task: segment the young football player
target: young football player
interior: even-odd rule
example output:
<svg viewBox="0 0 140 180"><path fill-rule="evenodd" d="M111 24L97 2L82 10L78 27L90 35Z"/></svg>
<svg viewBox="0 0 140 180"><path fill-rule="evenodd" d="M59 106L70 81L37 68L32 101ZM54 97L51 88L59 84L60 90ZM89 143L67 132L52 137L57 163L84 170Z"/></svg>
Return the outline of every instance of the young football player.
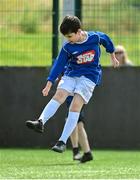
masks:
<svg viewBox="0 0 140 180"><path fill-rule="evenodd" d="M73 99L70 106L67 120L60 138L56 144L52 149L57 152L62 152L65 150L67 141L77 124L79 118L80 112L84 104L88 103L91 97L95 87L97 85L100 83L101 77L102 72L99 60L100 60L100 45L103 45L108 53L110 53L111 60L114 67L118 67L119 63L115 56L114 52L115 48L111 40L105 33L101 32L93 32L95 31L87 32L82 29L80 20L75 16L71 16L67 15L63 20L60 26L60 31L68 41L63 45L55 63L54 64L47 79L47 83L44 89L42 90L43 96L47 96L54 82L58 76L62 73L64 68L66 64L68 64L67 68L62 78L59 83L55 94L46 106L38 119L33 121L31 120L26 121L26 125L30 128L36 131L43 132L44 128L44 124L54 115L60 106L65 101L68 96L72 95Z"/></svg>

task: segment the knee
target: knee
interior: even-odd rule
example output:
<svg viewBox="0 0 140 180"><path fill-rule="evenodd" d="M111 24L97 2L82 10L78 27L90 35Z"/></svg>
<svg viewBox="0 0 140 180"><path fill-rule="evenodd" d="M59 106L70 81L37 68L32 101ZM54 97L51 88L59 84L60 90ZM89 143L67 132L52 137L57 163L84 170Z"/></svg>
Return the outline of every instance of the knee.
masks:
<svg viewBox="0 0 140 180"><path fill-rule="evenodd" d="M69 111L76 112L80 112L81 109L77 103L74 103L70 106Z"/></svg>
<svg viewBox="0 0 140 180"><path fill-rule="evenodd" d="M53 97L53 99L57 100L60 104L64 103L65 100L67 96L65 92L61 91L58 91L58 93L57 91Z"/></svg>
<svg viewBox="0 0 140 180"><path fill-rule="evenodd" d="M78 132L81 133L83 131L84 127L84 126L83 122L79 122L78 125Z"/></svg>
<svg viewBox="0 0 140 180"><path fill-rule="evenodd" d="M75 94L71 103L69 110L73 112L80 112L84 103L84 101L82 97L78 94Z"/></svg>

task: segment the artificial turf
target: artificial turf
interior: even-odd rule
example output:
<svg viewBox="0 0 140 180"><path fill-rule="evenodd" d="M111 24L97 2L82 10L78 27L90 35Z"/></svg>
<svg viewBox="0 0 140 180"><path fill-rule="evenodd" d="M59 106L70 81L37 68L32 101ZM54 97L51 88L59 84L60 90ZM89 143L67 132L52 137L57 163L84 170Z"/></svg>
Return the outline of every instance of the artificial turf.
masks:
<svg viewBox="0 0 140 180"><path fill-rule="evenodd" d="M97 150L93 151L94 156L94 160L90 162L83 164L72 160L72 152L69 150L62 154L56 153L50 150L44 149L0 149L0 179L140 179L140 151L131 151L101 150Z"/></svg>

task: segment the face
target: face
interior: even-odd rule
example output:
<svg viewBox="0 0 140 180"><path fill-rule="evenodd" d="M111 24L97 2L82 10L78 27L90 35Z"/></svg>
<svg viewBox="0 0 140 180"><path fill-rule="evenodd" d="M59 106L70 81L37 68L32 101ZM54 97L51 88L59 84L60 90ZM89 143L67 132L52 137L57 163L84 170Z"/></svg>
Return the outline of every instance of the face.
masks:
<svg viewBox="0 0 140 180"><path fill-rule="evenodd" d="M124 59L124 54L126 53L122 50L118 50L120 49L116 50L115 54L116 58L120 61Z"/></svg>
<svg viewBox="0 0 140 180"><path fill-rule="evenodd" d="M81 37L80 36L80 32L79 31L76 33L70 33L65 35L65 37L70 43L74 43L79 42Z"/></svg>

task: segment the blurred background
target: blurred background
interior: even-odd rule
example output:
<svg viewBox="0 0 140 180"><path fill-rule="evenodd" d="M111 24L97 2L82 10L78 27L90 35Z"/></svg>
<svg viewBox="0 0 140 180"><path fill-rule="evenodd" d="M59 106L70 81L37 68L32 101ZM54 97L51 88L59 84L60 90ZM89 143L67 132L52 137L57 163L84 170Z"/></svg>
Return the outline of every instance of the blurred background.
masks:
<svg viewBox="0 0 140 180"><path fill-rule="evenodd" d="M140 66L140 60L139 58L140 54L140 22L139 24L140 16L140 0L80 0L76 1L60 0L52 1L54 0L34 0L30 1L22 0L0 0L0 66L46 66L51 65L52 61L52 37L55 36L54 32L57 32L58 27L56 25L60 23L64 14L74 13L80 17L81 19L85 30L95 30L102 31L110 35L115 44L122 44L126 49L128 51L129 57L133 62L135 66ZM101 60L102 65L107 67L110 63L104 49ZM58 38L60 39L58 44L58 48L61 47L61 36L58 32ZM54 21L54 26L55 30L53 32L53 15L55 16ZM73 3L75 3L73 8Z"/></svg>
<svg viewBox="0 0 140 180"><path fill-rule="evenodd" d="M0 0L0 116L0 147L49 147L54 144L59 137L64 124L64 118L67 112L64 104L48 124L45 132L43 136L30 132L25 126L26 119L33 119L38 117L42 110L54 93L56 87L54 87L48 97L42 97L41 91L46 82L46 78L49 72L53 60L57 55L64 40L58 30L59 25L64 15L69 14L75 14L81 19L84 30L92 30L103 31L111 37L115 45L119 44L124 46L133 65L128 67L122 67L116 70L111 67L109 56L102 47L101 63L103 67L103 78L101 86L95 90L93 97L86 109L86 127L91 147L104 148L140 148L140 139L139 135L140 129L140 120L139 122L140 113L139 109L140 105L140 84L139 82L140 76L140 1L138 0L47 0L34 0L30 1L24 0Z"/></svg>
<svg viewBox="0 0 140 180"><path fill-rule="evenodd" d="M0 179L89 179L140 179L140 79L140 0L0 0ZM101 85L96 87L92 97L85 109L85 126L92 152L94 157L94 161L81 165L73 160L71 145L69 139L67 145L67 151L63 154L54 153L51 148L59 138L63 128L67 111L66 104L63 104L54 116L46 123L44 134L38 134L28 129L25 125L26 120L38 118L44 107L52 97L56 89L56 85L54 85L48 97L42 97L42 90L46 83L46 78L48 75L53 61L56 57L64 40L58 30L60 24L62 19L66 14L75 14L81 19L84 30L92 30L104 32L110 36L117 47L115 52L118 59L122 63L120 68L114 69L110 63L110 57L102 47L101 63L103 67L103 76ZM125 61L120 60L125 58Z"/></svg>

